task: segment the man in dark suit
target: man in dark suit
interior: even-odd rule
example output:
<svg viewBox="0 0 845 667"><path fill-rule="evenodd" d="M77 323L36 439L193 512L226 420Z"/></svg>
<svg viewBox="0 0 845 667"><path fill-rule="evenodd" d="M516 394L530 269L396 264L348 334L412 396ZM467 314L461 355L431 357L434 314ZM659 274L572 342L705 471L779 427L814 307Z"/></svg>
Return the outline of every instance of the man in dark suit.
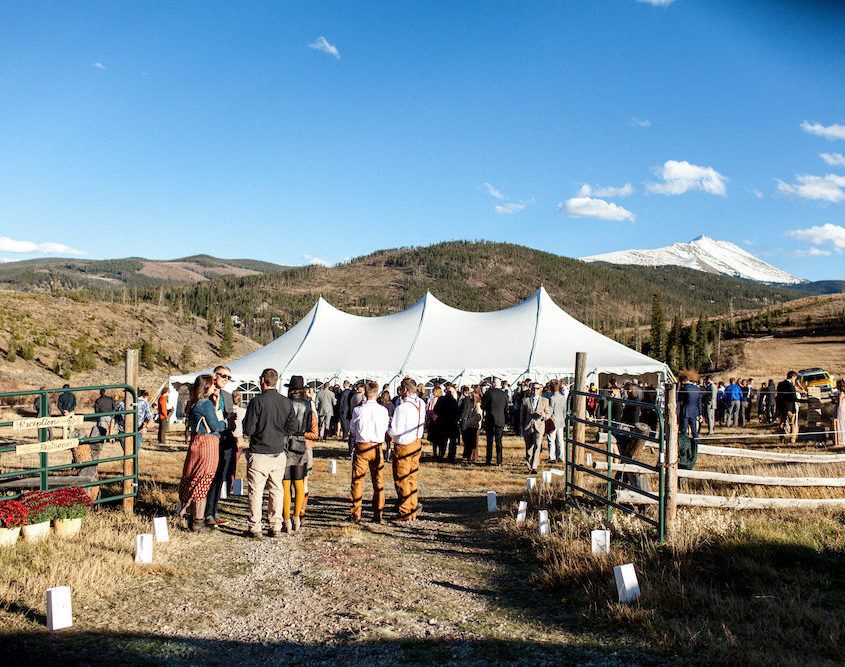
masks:
<svg viewBox="0 0 845 667"><path fill-rule="evenodd" d="M784 435L780 438L781 443L785 442L785 438L788 436L791 443L796 443L798 432L798 427L797 418L800 399L796 390L795 383L798 374L793 370L790 370L785 379L780 382L776 388L776 400L777 414L781 429Z"/></svg>
<svg viewBox="0 0 845 667"><path fill-rule="evenodd" d="M496 451L497 465L501 466L503 461L503 453L502 438L505 425L508 400L507 394L501 388L501 382L500 378L494 378L493 385L485 394L482 400L482 407L487 438L486 459L487 466L492 464L492 449L494 438L496 443Z"/></svg>
<svg viewBox="0 0 845 667"><path fill-rule="evenodd" d="M698 435L698 420L701 415L701 389L689 380L683 373L680 377L681 383L678 393L677 406L679 429L679 434L686 434L688 425L691 437L695 439Z"/></svg>
<svg viewBox="0 0 845 667"><path fill-rule="evenodd" d="M343 440L348 442L349 436L349 425L351 418L351 410L349 406L349 402L353 391L348 380L343 380L343 389L338 397L337 401L339 412L339 419L341 426Z"/></svg>
<svg viewBox="0 0 845 667"><path fill-rule="evenodd" d="M447 383L445 392L437 401L434 408L438 425L441 431L441 437L439 441L439 451L435 453L438 460L442 460L446 454L448 441L448 456L447 460L450 464L455 462L457 445L460 434L458 422L460 416L458 403L452 392L452 385Z"/></svg>

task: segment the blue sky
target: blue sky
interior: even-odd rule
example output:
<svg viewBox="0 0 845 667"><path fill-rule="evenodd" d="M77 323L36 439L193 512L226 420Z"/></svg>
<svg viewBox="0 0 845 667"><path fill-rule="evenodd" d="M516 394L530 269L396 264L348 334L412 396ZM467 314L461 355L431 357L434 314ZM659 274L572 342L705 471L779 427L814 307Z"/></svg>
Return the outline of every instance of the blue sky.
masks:
<svg viewBox="0 0 845 667"><path fill-rule="evenodd" d="M574 257L630 248L658 247L704 235L735 243L780 267L807 279L843 279L845 187L845 13L836 2L681 0L595 0L486 2L0 2L0 260L56 255L101 258L136 256L165 259L201 253L293 264L335 262L383 248L459 239L507 241Z"/></svg>

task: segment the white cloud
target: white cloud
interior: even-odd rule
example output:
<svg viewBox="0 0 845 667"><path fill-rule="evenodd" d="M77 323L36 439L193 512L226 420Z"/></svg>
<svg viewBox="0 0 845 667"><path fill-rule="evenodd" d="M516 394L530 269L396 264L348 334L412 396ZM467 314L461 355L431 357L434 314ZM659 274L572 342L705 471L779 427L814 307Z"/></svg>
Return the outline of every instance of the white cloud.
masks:
<svg viewBox="0 0 845 667"><path fill-rule="evenodd" d="M645 3L649 4L653 6L667 6L673 3L675 0L637 0L638 2Z"/></svg>
<svg viewBox="0 0 845 667"><path fill-rule="evenodd" d="M830 244L839 253L845 251L845 227L828 223L821 226L816 226L809 228L790 231L786 233L787 236L799 240L806 241L816 246Z"/></svg>
<svg viewBox="0 0 845 667"><path fill-rule="evenodd" d="M311 255L306 253L303 257L309 265L316 265L324 267L331 267L332 263L324 259L317 257Z"/></svg>
<svg viewBox="0 0 845 667"><path fill-rule="evenodd" d="M329 43L324 36L320 36L316 41L308 45L308 48L318 50L331 55L339 60L341 57L337 48Z"/></svg>
<svg viewBox="0 0 845 667"><path fill-rule="evenodd" d="M483 185L486 188L487 192L495 198L501 200L505 200L506 198L502 192L486 181Z"/></svg>
<svg viewBox="0 0 845 667"><path fill-rule="evenodd" d="M494 206L495 212L499 214L510 214L521 211L525 208L525 203L519 203L511 202L506 204Z"/></svg>
<svg viewBox="0 0 845 667"><path fill-rule="evenodd" d="M755 197L761 200L764 196L762 192L761 191L754 188L749 188L748 191Z"/></svg>
<svg viewBox="0 0 845 667"><path fill-rule="evenodd" d="M793 251L789 254L794 257L821 256L829 256L833 253L828 250L824 250L816 247L812 247L807 250L797 250Z"/></svg>
<svg viewBox="0 0 845 667"><path fill-rule="evenodd" d="M646 183L647 191L655 193L669 195L679 195L692 190L699 190L715 195L726 196L726 177L711 167L704 167L692 164L686 161L668 160L663 166L654 169L655 173L660 177L664 179L664 183Z"/></svg>
<svg viewBox="0 0 845 667"><path fill-rule="evenodd" d="M40 253L61 254L80 255L85 254L81 251L63 244L52 242L36 243L29 241L24 241L16 240L6 237L0 237L0 252L27 253Z"/></svg>
<svg viewBox="0 0 845 667"><path fill-rule="evenodd" d="M556 208L558 212L569 217L578 218L584 217L618 221L629 220L634 223L635 215L621 206L599 199L588 197L575 197L558 204Z"/></svg>
<svg viewBox="0 0 845 667"><path fill-rule="evenodd" d="M651 122L647 119L635 117L632 117L629 122L631 126L637 127L646 128L651 126Z"/></svg>
<svg viewBox="0 0 845 667"><path fill-rule="evenodd" d="M807 133L823 137L829 140L845 139L845 125L835 124L828 126L824 126L818 123L810 123L805 121L801 124L801 128Z"/></svg>
<svg viewBox="0 0 845 667"><path fill-rule="evenodd" d="M806 199L819 200L835 203L845 200L845 192L843 188L845 184L845 177L834 174L828 174L824 176L797 175L796 179L799 184L793 185L778 180L778 190L788 194L792 194Z"/></svg>
<svg viewBox="0 0 845 667"><path fill-rule="evenodd" d="M845 156L839 153L820 153L820 157L830 166L845 166Z"/></svg>
<svg viewBox="0 0 845 667"><path fill-rule="evenodd" d="M620 187L598 187L594 189L588 184L583 184L578 193L579 197L589 197L592 195L599 197L613 198L620 197L627 197L633 194L633 188L630 183L627 183Z"/></svg>
<svg viewBox="0 0 845 667"><path fill-rule="evenodd" d="M103 64L99 62L95 62L92 66L101 70L106 70L106 68Z"/></svg>

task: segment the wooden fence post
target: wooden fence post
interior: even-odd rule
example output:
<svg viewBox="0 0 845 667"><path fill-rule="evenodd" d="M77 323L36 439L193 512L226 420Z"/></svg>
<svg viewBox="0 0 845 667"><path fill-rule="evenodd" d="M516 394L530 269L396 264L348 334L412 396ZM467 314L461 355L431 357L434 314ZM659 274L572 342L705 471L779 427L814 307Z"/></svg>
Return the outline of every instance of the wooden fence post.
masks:
<svg viewBox="0 0 845 667"><path fill-rule="evenodd" d="M575 363L575 377L574 390L582 392L586 391L586 368L587 352L577 352ZM573 398L573 411L576 418L582 420L586 419L586 396L575 394ZM586 461L585 450L580 446L573 444L571 460L577 465L585 466ZM573 442L584 443L586 436L586 424L576 421L573 432ZM572 485L584 487L584 472L573 468L572 475Z"/></svg>
<svg viewBox="0 0 845 667"><path fill-rule="evenodd" d="M138 383L139 359L139 350L129 348L126 352L125 369L125 384L137 391ZM123 448L124 456L133 456L135 449L135 440L134 436L123 438ZM123 495L132 494L137 487L138 479L125 479L123 483ZM127 414L125 418L125 424L124 433L133 433L136 429L135 414ZM123 461L123 476L127 477L133 475L135 469L132 458L128 458ZM134 497L123 498L122 504L124 511L134 512ZM132 410L134 406L132 394L125 392L125 410Z"/></svg>
<svg viewBox="0 0 845 667"><path fill-rule="evenodd" d="M666 468L666 510L665 523L666 539L670 541L674 540L676 533L679 453L678 447L677 394L677 385L666 383L665 390L664 433L666 437L666 450L665 454Z"/></svg>

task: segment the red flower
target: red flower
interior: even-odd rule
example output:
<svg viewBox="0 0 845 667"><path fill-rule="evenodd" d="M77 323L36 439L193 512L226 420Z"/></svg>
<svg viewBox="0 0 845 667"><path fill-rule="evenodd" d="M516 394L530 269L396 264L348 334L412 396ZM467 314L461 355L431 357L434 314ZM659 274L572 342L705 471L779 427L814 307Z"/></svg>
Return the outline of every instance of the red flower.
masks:
<svg viewBox="0 0 845 667"><path fill-rule="evenodd" d="M0 501L0 527L9 528L13 528L27 524L29 512L29 508L22 502L16 500Z"/></svg>

